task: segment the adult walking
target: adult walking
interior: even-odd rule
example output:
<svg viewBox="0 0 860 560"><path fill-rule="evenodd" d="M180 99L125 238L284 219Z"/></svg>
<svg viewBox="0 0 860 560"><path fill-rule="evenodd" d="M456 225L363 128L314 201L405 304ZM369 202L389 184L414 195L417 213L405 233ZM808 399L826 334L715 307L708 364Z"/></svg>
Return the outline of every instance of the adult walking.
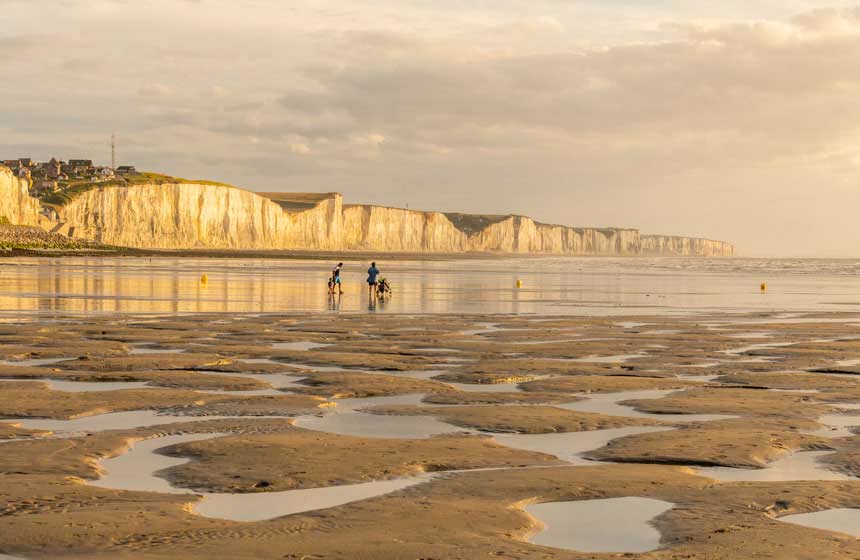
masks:
<svg viewBox="0 0 860 560"><path fill-rule="evenodd" d="M368 276L367 280L369 291L369 297L373 298L376 292L378 281L378 277L380 273L377 267L375 262L372 262L370 267L367 272Z"/></svg>

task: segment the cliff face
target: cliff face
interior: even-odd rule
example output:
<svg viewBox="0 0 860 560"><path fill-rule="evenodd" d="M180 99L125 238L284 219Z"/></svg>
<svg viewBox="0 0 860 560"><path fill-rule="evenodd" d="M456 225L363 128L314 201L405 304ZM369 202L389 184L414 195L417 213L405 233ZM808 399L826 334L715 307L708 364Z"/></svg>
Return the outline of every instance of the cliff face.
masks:
<svg viewBox="0 0 860 560"><path fill-rule="evenodd" d="M29 181L17 178L9 168L0 165L0 221L18 225L38 225L40 221L40 205L37 199L29 196Z"/></svg>
<svg viewBox="0 0 860 560"><path fill-rule="evenodd" d="M349 250L369 250L385 252L432 252L455 253L470 250L466 235L455 227L451 221L443 214L435 212L423 212L375 206L359 205L346 206L343 213L343 248Z"/></svg>
<svg viewBox="0 0 860 560"><path fill-rule="evenodd" d="M641 235L642 255L653 256L692 256L715 257L730 257L734 255L734 246L725 242L705 239L676 236L652 235Z"/></svg>
<svg viewBox="0 0 860 560"><path fill-rule="evenodd" d="M635 255L730 256L734 247L722 242L667 236L640 236L639 230L580 228L543 224L522 216L488 216L416 211L367 205L344 205L340 194L287 193L260 194L219 184L203 184L167 178L165 182L114 186L93 186L58 209L59 221L49 224L50 229L69 237L125 247L175 249L213 249L306 250L457 253L468 252L492 252L518 254L592 255L622 256ZM7 169L0 166L0 216L6 216L11 223L32 225L40 223L40 202L28 195L26 182L17 180Z"/></svg>
<svg viewBox="0 0 860 560"><path fill-rule="evenodd" d="M340 249L342 204L339 196L324 200L308 211L293 213L284 212L278 204L248 191L221 186L182 183L184 184L139 185L124 187L97 187L82 194L61 209L61 219L70 235L112 245L147 248L184 249L189 248L262 249L303 248Z"/></svg>
<svg viewBox="0 0 860 560"><path fill-rule="evenodd" d="M494 223L470 237L470 249L474 251L517 253L524 254L533 253L591 255L613 255L626 256L639 254L639 230L625 229L576 228L538 223L528 217L511 216Z"/></svg>

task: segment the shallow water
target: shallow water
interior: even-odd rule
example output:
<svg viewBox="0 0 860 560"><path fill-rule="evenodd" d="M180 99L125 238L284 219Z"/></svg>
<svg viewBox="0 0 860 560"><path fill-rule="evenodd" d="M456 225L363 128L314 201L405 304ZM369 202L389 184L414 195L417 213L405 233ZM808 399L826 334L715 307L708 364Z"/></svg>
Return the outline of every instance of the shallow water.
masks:
<svg viewBox="0 0 860 560"><path fill-rule="evenodd" d="M305 341L298 341L296 342L277 342L272 344L272 348L280 350L289 350L306 351L331 346L328 344L324 344Z"/></svg>
<svg viewBox="0 0 860 560"><path fill-rule="evenodd" d="M288 366L283 362L277 361L270 358L245 358L238 361L248 364L262 364L284 366Z"/></svg>
<svg viewBox="0 0 860 560"><path fill-rule="evenodd" d="M442 434L468 431L461 428L440 421L431 416L415 416L381 415L359 412L352 412L340 413L337 412L317 417L301 417L297 419L296 426L307 429L342 435L379 438L422 439Z"/></svg>
<svg viewBox="0 0 860 560"><path fill-rule="evenodd" d="M747 469L723 467L710 467L697 469L700 475L715 479L724 482L763 482L786 481L817 481L826 480L830 481L851 480L857 480L847 475L828 469L826 465L820 462L820 458L833 453L832 451L802 451L788 454L770 463L764 469Z"/></svg>
<svg viewBox="0 0 860 560"><path fill-rule="evenodd" d="M378 372L374 373L377 375L388 375L398 377L402 377L414 379L431 380L435 377L442 374L447 373L447 370L415 370L413 371L385 371L384 373ZM452 385L449 383L444 383L447 385Z"/></svg>
<svg viewBox="0 0 860 560"><path fill-rule="evenodd" d="M579 465L596 464L584 458L583 454L603 447L611 441L618 438L641 434L671 430L671 427L652 427L630 427L611 429L574 432L539 434L495 434L493 439L502 445L518 449L546 453L573 464Z"/></svg>
<svg viewBox="0 0 860 560"><path fill-rule="evenodd" d="M528 513L542 522L545 528L530 539L534 544L591 553L643 553L660 547L661 534L651 523L655 518L673 508L674 504L658 500L635 497L535 504L524 508Z"/></svg>
<svg viewBox="0 0 860 560"><path fill-rule="evenodd" d="M713 375L678 375L677 378L682 380L689 381L699 382L704 383L711 382L723 376L719 374L715 374Z"/></svg>
<svg viewBox="0 0 860 560"><path fill-rule="evenodd" d="M10 361L12 360L0 360L0 365L8 366L29 367L38 367L56 364L57 363L74 359L76 359L71 357L63 357L61 358L53 358L33 359Z"/></svg>
<svg viewBox="0 0 860 560"><path fill-rule="evenodd" d="M68 420L62 420L38 418L18 418L4 419L2 420L20 424L24 428L50 431L58 434L115 430L122 430L188 422L224 419L235 419L237 416L185 416L162 414L152 410L138 410L134 411L119 412L90 416ZM247 416L251 419L262 418L258 416Z"/></svg>
<svg viewBox="0 0 860 560"><path fill-rule="evenodd" d="M206 517L245 522L260 521L300 513L325 509L385 495L427 482L431 479L431 475L410 477L318 488L249 494L205 493L203 500L192 505L192 511Z"/></svg>
<svg viewBox="0 0 860 560"><path fill-rule="evenodd" d="M618 322L613 324L621 327L625 329L632 329L647 326L653 323L645 322L635 322L632 321L628 322Z"/></svg>
<svg viewBox="0 0 860 560"><path fill-rule="evenodd" d="M855 281L860 261L827 260L540 257L511 257L496 259L456 259L417 261L391 259L385 262L386 274L395 283L396 295L383 301L369 301L363 285L367 263L346 259L344 273L345 296L329 298L325 286L331 263L316 260L168 258L6 258L0 282L0 312L11 318L65 312L95 313L110 312L149 313L222 312L228 313L307 312L331 311L389 313L507 313L627 315L636 307L650 313L684 313L717 309L731 311L766 310L855 310L860 300L860 288ZM770 290L762 295L758 285L767 280ZM209 276L206 285L199 282L201 274ZM524 283L521 289L515 288L518 279Z"/></svg>
<svg viewBox="0 0 860 560"><path fill-rule="evenodd" d="M286 374L275 373L269 374L239 373L235 372L225 372L206 370L197 370L200 374L224 377L248 378L258 380L271 385L272 389L263 389L243 391L207 390L198 391L213 394L230 393L234 393L238 395L247 396L282 395L288 392L279 390L300 387L308 387L299 382L305 377Z"/></svg>
<svg viewBox="0 0 860 560"><path fill-rule="evenodd" d="M98 479L87 483L93 486L134 491L147 491L167 493L191 493L191 490L174 488L168 481L155 475L161 470L187 463L189 459L172 457L156 453L154 451L176 444L218 438L225 434L209 433L187 434L160 437L134 442L130 446L128 450L117 456L100 461L99 465L104 474Z"/></svg>
<svg viewBox="0 0 860 560"><path fill-rule="evenodd" d="M812 432L813 435L830 438L848 437L854 435L853 428L860 428L860 415L840 414L833 414L831 415L824 415L818 418L818 422L825 425L825 428Z"/></svg>
<svg viewBox="0 0 860 560"><path fill-rule="evenodd" d="M635 354L630 354L607 356L591 356L582 358L570 359L565 359L564 361L587 363L594 363L615 364L624 363L630 360L640 358L647 357L647 353L639 353Z"/></svg>
<svg viewBox="0 0 860 560"><path fill-rule="evenodd" d="M773 333L769 332L751 332L747 333L741 333L731 334L725 335L729 338L748 339L765 339L773 337Z"/></svg>
<svg viewBox="0 0 860 560"><path fill-rule="evenodd" d="M0 382L39 382L47 385L50 390L66 392L106 392L119 390L138 389L155 389L159 388L148 385L148 382L118 382L96 381L87 382L67 380L61 380L46 378L1 378Z"/></svg>
<svg viewBox="0 0 860 560"><path fill-rule="evenodd" d="M511 383L494 383L472 384L447 382L446 384L451 386L460 391L467 392L497 393L510 392L523 392L519 387L520 383L527 382L522 380L521 382Z"/></svg>
<svg viewBox="0 0 860 560"><path fill-rule="evenodd" d="M422 439L442 434L470 431L438 420L431 416L380 415L363 412L359 410L375 406L420 405L424 395L405 395L335 400L337 405L332 411L315 416L303 416L296 419L295 426L307 429L342 435L379 438Z"/></svg>
<svg viewBox="0 0 860 560"><path fill-rule="evenodd" d="M811 513L791 515L778 518L781 521L812 528L842 533L858 538L860 538L860 509L838 508Z"/></svg>
<svg viewBox="0 0 860 560"><path fill-rule="evenodd" d="M776 348L787 347L798 344L794 342L775 342L769 343L752 344L732 349L724 350L720 351L721 353L729 355L740 355L752 351ZM753 360L762 360L766 357L757 357L750 360L745 360L745 362L750 362Z"/></svg>
<svg viewBox="0 0 860 560"><path fill-rule="evenodd" d="M476 323L478 328L460 331L460 334L466 336L478 336L486 334L490 334L502 330L501 328L496 325L492 323Z"/></svg>
<svg viewBox="0 0 860 560"><path fill-rule="evenodd" d="M100 465L105 474L102 478L88 483L94 486L113 489L202 495L204 500L192 504L192 511L206 517L249 522L266 520L292 514L329 508L398 491L430 480L430 475L356 484L311 489L239 494L199 492L172 486L168 481L157 476L163 469L187 463L189 459L161 455L156 451L175 444L216 438L225 435L209 433L168 436L136 442L128 451L116 457L101 461Z"/></svg>
<svg viewBox="0 0 860 560"><path fill-rule="evenodd" d="M634 418L647 418L660 421L671 422L703 422L736 418L731 415L707 414L658 414L639 411L630 406L619 404L621 402L631 400L643 400L658 399L680 390L652 390L611 393L594 393L578 395L586 398L588 400L576 401L555 406L576 411Z"/></svg>

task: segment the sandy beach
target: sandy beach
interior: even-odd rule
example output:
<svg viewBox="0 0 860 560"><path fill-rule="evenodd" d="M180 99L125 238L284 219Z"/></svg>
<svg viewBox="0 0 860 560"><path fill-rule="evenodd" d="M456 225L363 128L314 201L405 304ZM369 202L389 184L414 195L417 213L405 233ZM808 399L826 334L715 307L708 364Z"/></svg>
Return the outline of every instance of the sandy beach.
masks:
<svg viewBox="0 0 860 560"><path fill-rule="evenodd" d="M596 503L615 498L645 498L669 505L642 524L657 532L655 550L628 553L641 558L734 558L742 546L746 557L845 558L860 556L855 536L786 522L792 515L860 508L858 409L860 364L859 314L820 312L790 315L771 313L589 317L437 314L420 316L251 314L168 316L93 315L0 325L0 505L0 552L22 558L596 558L598 553L537 544L556 522L540 518L540 503ZM621 552L627 552L623 527L605 527Z"/></svg>

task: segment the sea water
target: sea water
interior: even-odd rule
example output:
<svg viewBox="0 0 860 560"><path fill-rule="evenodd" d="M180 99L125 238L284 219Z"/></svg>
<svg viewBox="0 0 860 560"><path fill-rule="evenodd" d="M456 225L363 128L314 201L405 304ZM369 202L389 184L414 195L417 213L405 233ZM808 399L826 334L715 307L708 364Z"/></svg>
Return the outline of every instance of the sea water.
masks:
<svg viewBox="0 0 860 560"><path fill-rule="evenodd" d="M0 261L0 318L34 318L55 313L172 313L216 312L247 313L340 311L346 312L427 313L523 313L577 315L692 313L699 311L855 311L860 309L860 260L768 259L537 257L412 260L376 260L394 287L393 297L369 300L365 282L368 263L346 257L343 275L345 295L332 298L327 295L326 280L333 262L309 259L173 258L123 257L11 258ZM768 292L760 293L760 282L768 282ZM199 280L206 273L208 282Z"/></svg>

